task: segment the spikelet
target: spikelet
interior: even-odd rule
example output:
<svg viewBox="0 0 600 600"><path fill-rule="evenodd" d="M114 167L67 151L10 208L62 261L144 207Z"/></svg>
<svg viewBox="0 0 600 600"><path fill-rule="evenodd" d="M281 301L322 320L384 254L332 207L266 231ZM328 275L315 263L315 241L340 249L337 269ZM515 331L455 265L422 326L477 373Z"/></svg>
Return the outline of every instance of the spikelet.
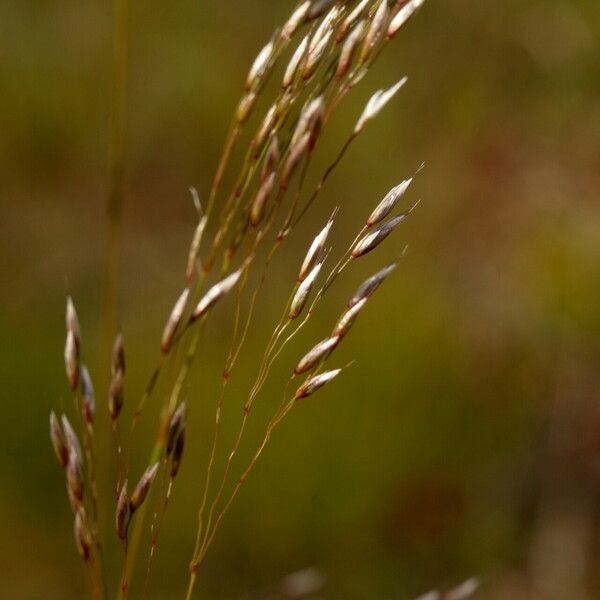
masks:
<svg viewBox="0 0 600 600"><path fill-rule="evenodd" d="M343 370L340 368L332 370L316 375L311 378L297 389L294 398L299 399L305 398L311 395L335 378Z"/></svg>
<svg viewBox="0 0 600 600"><path fill-rule="evenodd" d="M69 458L66 471L67 479L67 484L71 494L81 502L84 496L84 489L83 468L80 455L72 449L69 452Z"/></svg>
<svg viewBox="0 0 600 600"><path fill-rule="evenodd" d="M334 336L342 337L345 336L352 326L357 317L364 307L368 297L363 297L348 309L347 309L339 320L334 330Z"/></svg>
<svg viewBox="0 0 600 600"><path fill-rule="evenodd" d="M374 15L367 33L361 50L360 63L363 64L371 57L373 51L381 37L387 21L389 13L389 8L387 0L381 0L378 8Z"/></svg>
<svg viewBox="0 0 600 600"><path fill-rule="evenodd" d="M297 289L291 302L289 314L289 319L292 320L298 317L302 311L307 301L314 283L318 275L323 263L322 262L315 265L306 277L300 284Z"/></svg>
<svg viewBox="0 0 600 600"><path fill-rule="evenodd" d="M264 209L268 200L272 193L276 180L276 172L272 172L261 185L252 203L250 211L250 222L252 226L256 227L262 219L264 215Z"/></svg>
<svg viewBox="0 0 600 600"><path fill-rule="evenodd" d="M370 227L379 223L390 213L404 194L412 182L412 177L410 179L403 181L389 191L380 203L371 214L367 220L367 226Z"/></svg>
<svg viewBox="0 0 600 600"><path fill-rule="evenodd" d="M128 494L127 490L128 482L126 479L121 488L117 501L115 516L115 526L118 537L123 540L126 539L128 528L130 515L129 510Z"/></svg>
<svg viewBox="0 0 600 600"><path fill-rule="evenodd" d="M341 339L337 336L332 337L320 342L311 349L298 363L294 370L294 374L298 375L310 370L331 353Z"/></svg>
<svg viewBox="0 0 600 600"><path fill-rule="evenodd" d="M135 510L141 506L145 500L158 471L159 464L157 461L155 464L147 468L135 488L130 498L129 505L130 513L133 514Z"/></svg>
<svg viewBox="0 0 600 600"><path fill-rule="evenodd" d="M186 279L189 283L193 280L200 251L201 244L207 221L207 216L203 214L200 218L193 235L188 254L188 257L186 269Z"/></svg>
<svg viewBox="0 0 600 600"><path fill-rule="evenodd" d="M397 92L406 82L408 78L404 77L393 86L387 90L378 90L369 100L355 127L354 133L357 134L363 129L367 122L374 118L393 97Z"/></svg>
<svg viewBox="0 0 600 600"><path fill-rule="evenodd" d="M67 417L63 414L61 417L62 428L67 449L69 453L75 452L81 460L82 453L81 452L81 446L77 436Z"/></svg>
<svg viewBox="0 0 600 600"><path fill-rule="evenodd" d="M387 34L390 39L393 38L404 25L423 4L425 0L409 0L394 16L389 24Z"/></svg>
<svg viewBox="0 0 600 600"><path fill-rule="evenodd" d="M255 92L248 92L241 99L236 111L236 117L238 124L242 125L248 118L256 101L257 95Z"/></svg>
<svg viewBox="0 0 600 600"><path fill-rule="evenodd" d="M290 181L301 159L305 156L309 149L309 145L311 138L310 132L306 132L301 138L290 150L289 155L283 167L279 183L281 189L283 190L287 189Z"/></svg>
<svg viewBox="0 0 600 600"><path fill-rule="evenodd" d="M297 7L283 27L282 30L281 36L284 40L288 40L292 37L306 17L311 4L311 0L307 0Z"/></svg>
<svg viewBox="0 0 600 600"><path fill-rule="evenodd" d="M109 390L108 405L110 417L114 422L120 414L124 403L123 380L123 372L119 369L112 378Z"/></svg>
<svg viewBox="0 0 600 600"><path fill-rule="evenodd" d="M82 415L87 426L91 429L93 425L95 414L95 393L92 380L86 365L81 365L81 387L82 409Z"/></svg>
<svg viewBox="0 0 600 600"><path fill-rule="evenodd" d="M306 17L307 21L311 21L318 18L328 10L331 5L336 1L334 0L313 0L309 9Z"/></svg>
<svg viewBox="0 0 600 600"><path fill-rule="evenodd" d="M193 322L202 316L219 300L233 289L239 280L245 268L245 265L239 269L211 287L201 299L195 309L189 321Z"/></svg>
<svg viewBox="0 0 600 600"><path fill-rule="evenodd" d="M166 323L161 340L161 350L165 355L169 352L176 332L181 322L185 308L186 307L190 291L189 288L185 288L177 300Z"/></svg>
<svg viewBox="0 0 600 600"><path fill-rule="evenodd" d="M171 459L170 476L171 478L175 478L178 472L180 467L184 449L185 443L186 429L184 424L179 433L175 442Z"/></svg>
<svg viewBox="0 0 600 600"><path fill-rule="evenodd" d="M342 41L358 20L362 16L370 1L371 0L361 0L351 12L346 17L339 28L336 36L336 40L338 43Z"/></svg>
<svg viewBox="0 0 600 600"><path fill-rule="evenodd" d="M307 253L301 266L297 280L300 283L304 281L319 259L323 251L330 230L333 223L333 216L314 239Z"/></svg>
<svg viewBox="0 0 600 600"><path fill-rule="evenodd" d="M124 344L124 340L123 336L120 331L115 338L112 351L111 373L114 375L120 371L124 376L126 368L125 355Z"/></svg>
<svg viewBox="0 0 600 600"><path fill-rule="evenodd" d="M79 382L79 352L74 332L68 329L66 339L64 353L65 369L70 388L74 391L76 390Z"/></svg>
<svg viewBox="0 0 600 600"><path fill-rule="evenodd" d="M292 56L285 71L282 84L283 89L287 89L293 81L298 70L300 63L306 55L309 39L308 35L303 38L303 39Z"/></svg>
<svg viewBox="0 0 600 600"><path fill-rule="evenodd" d="M261 173L261 182L265 182L270 175L277 170L278 165L280 158L279 140L276 134L273 134L263 162Z"/></svg>
<svg viewBox="0 0 600 600"><path fill-rule="evenodd" d="M268 65L273 53L274 45L272 41L271 41L264 46L255 59L251 67L247 77L245 87L246 91L249 91L258 84L268 68Z"/></svg>
<svg viewBox="0 0 600 600"><path fill-rule="evenodd" d="M336 72L336 76L340 79L344 77L350 68L356 50L364 34L366 26L364 21L361 21L350 34L344 42L341 51Z"/></svg>
<svg viewBox="0 0 600 600"><path fill-rule="evenodd" d="M382 224L381 226L374 231L365 235L362 239L357 242L352 251L352 256L355 258L362 256L373 250L388 237L389 234L402 222L406 219L406 215L399 215Z"/></svg>
<svg viewBox="0 0 600 600"><path fill-rule="evenodd" d="M63 432L55 413L51 410L50 417L50 435L53 448L59 464L62 468L66 467L68 463L69 453Z"/></svg>
<svg viewBox="0 0 600 600"><path fill-rule="evenodd" d="M385 267L362 283L348 303L348 307L352 308L359 304L362 301L370 297L387 277L398 267L396 262Z"/></svg>
<svg viewBox="0 0 600 600"><path fill-rule="evenodd" d="M68 295L67 300L65 317L66 331L72 331L75 339L75 343L78 350L79 351L81 340L81 333L79 321L78 316L71 297Z"/></svg>
<svg viewBox="0 0 600 600"><path fill-rule="evenodd" d="M171 455L175 446L176 440L180 432L185 425L186 403L182 402L174 413L170 421L168 430L166 450L167 456Z"/></svg>
<svg viewBox="0 0 600 600"><path fill-rule="evenodd" d="M321 60L324 56L333 34L333 30L328 30L318 41L314 46L313 50L309 51L301 73L302 79L306 81L314 74Z"/></svg>
<svg viewBox="0 0 600 600"><path fill-rule="evenodd" d="M74 526L74 536L77 549L82 558L86 561L88 561L91 555L91 548L92 542L83 507L79 507L75 515Z"/></svg>

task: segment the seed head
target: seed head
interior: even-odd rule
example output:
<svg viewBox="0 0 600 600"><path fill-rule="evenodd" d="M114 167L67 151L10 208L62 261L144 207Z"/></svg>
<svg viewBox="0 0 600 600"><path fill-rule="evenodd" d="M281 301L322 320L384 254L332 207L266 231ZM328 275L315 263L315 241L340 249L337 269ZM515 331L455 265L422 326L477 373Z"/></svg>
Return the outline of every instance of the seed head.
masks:
<svg viewBox="0 0 600 600"><path fill-rule="evenodd" d="M284 74L282 86L285 90L291 85L298 70L299 65L302 60L306 56L309 39L309 35L306 35L301 42L292 56Z"/></svg>
<svg viewBox="0 0 600 600"><path fill-rule="evenodd" d="M123 380L123 371L118 370L113 376L110 384L108 402L109 413L113 421L115 422L121 412L124 403Z"/></svg>
<svg viewBox="0 0 600 600"><path fill-rule="evenodd" d="M342 369L338 368L338 369L327 371L317 375L311 378L297 389L295 396L295 399L299 399L308 397L335 378L340 373Z"/></svg>
<svg viewBox="0 0 600 600"><path fill-rule="evenodd" d="M319 259L323 250L330 230L333 223L333 218L331 218L326 225L314 239L302 263L298 277L298 282L304 281Z"/></svg>
<svg viewBox="0 0 600 600"><path fill-rule="evenodd" d="M265 45L259 53L253 63L247 77L245 87L246 91L249 91L257 85L266 71L273 52L274 45L272 41L271 41Z"/></svg>
<svg viewBox="0 0 600 600"><path fill-rule="evenodd" d="M348 71L351 65L357 47L364 34L366 25L364 21L361 21L355 28L347 38L344 43L341 50L336 75L340 79L342 79Z"/></svg>
<svg viewBox="0 0 600 600"><path fill-rule="evenodd" d="M64 353L65 368L68 381L70 386L73 391L77 389L79 378L79 350L73 330L68 330L66 338Z"/></svg>
<svg viewBox="0 0 600 600"><path fill-rule="evenodd" d="M367 298L363 297L350 308L346 310L338 322L334 330L334 335L341 337L345 336L352 326L357 317L366 304Z"/></svg>
<svg viewBox="0 0 600 600"><path fill-rule="evenodd" d="M321 360L328 356L331 352L336 347L340 340L336 335L320 342L311 349L299 362L293 372L297 375L304 373L308 371L318 364Z"/></svg>
<svg viewBox="0 0 600 600"><path fill-rule="evenodd" d="M397 263L394 263L387 266L363 282L348 303L348 307L351 309L356 306L362 301L370 297L387 277L397 268Z"/></svg>
<svg viewBox="0 0 600 600"><path fill-rule="evenodd" d="M404 77L392 87L387 90L379 90L371 97L356 125L354 132L356 135L363 129L367 122L376 116L382 109L393 97L406 82L408 78Z"/></svg>
<svg viewBox="0 0 600 600"><path fill-rule="evenodd" d="M423 4L425 0L409 0L396 14L392 19L389 25L387 33L389 38L393 38L404 25Z"/></svg>
<svg viewBox="0 0 600 600"><path fill-rule="evenodd" d="M134 511L142 505L155 478L159 467L159 462L156 463L148 468L141 477L130 498L129 505L130 512L132 515Z"/></svg>
<svg viewBox="0 0 600 600"><path fill-rule="evenodd" d="M283 39L288 40L292 37L302 22L306 17L311 4L311 0L308 0L296 8L284 26L283 26L281 35Z"/></svg>
<svg viewBox="0 0 600 600"><path fill-rule="evenodd" d="M176 332L180 324L189 296L189 288L185 288L177 300L172 310L164 329L161 342L161 350L165 355L169 352Z"/></svg>
<svg viewBox="0 0 600 600"><path fill-rule="evenodd" d="M85 510L80 506L75 515L74 526L74 536L77 549L82 558L86 561L89 560L91 553L91 544L92 546L91 535L86 521Z"/></svg>
<svg viewBox="0 0 600 600"><path fill-rule="evenodd" d="M273 190L276 179L276 175L275 171L270 174L260 187L251 206L250 215L250 223L255 227L259 224L263 217L266 204Z"/></svg>
<svg viewBox="0 0 600 600"><path fill-rule="evenodd" d="M314 283L318 275L323 263L322 262L315 265L303 281L299 285L293 298L290 306L289 319L292 320L298 317L302 311L307 301Z"/></svg>
<svg viewBox="0 0 600 600"><path fill-rule="evenodd" d="M245 265L238 270L228 276L210 288L203 297L202 297L191 316L190 321L193 322L202 316L219 300L230 291L236 285L242 274L245 268Z"/></svg>
<svg viewBox="0 0 600 600"><path fill-rule="evenodd" d="M379 228L372 232L367 234L357 243L352 251L352 257L357 258L366 254L374 249L387 238L390 233L402 222L406 219L406 215L399 215L382 224Z"/></svg>
<svg viewBox="0 0 600 600"><path fill-rule="evenodd" d="M82 411L84 420L88 427L92 428L95 414L95 393L90 374L86 366L82 364L81 369L81 384L82 406Z"/></svg>
<svg viewBox="0 0 600 600"><path fill-rule="evenodd" d="M127 493L128 481L125 480L118 497L115 515L115 524L118 537L123 540L126 539L130 516L129 512L128 491Z"/></svg>
<svg viewBox="0 0 600 600"><path fill-rule="evenodd" d="M398 185L392 188L386 195L369 217L367 221L367 226L370 227L379 223L391 212L397 203L402 197L412 182L412 177L410 179L403 181Z"/></svg>
<svg viewBox="0 0 600 600"><path fill-rule="evenodd" d="M470 597L478 590L480 586L480 581L476 578L472 578L452 590L445 595L444 600L465 600Z"/></svg>
<svg viewBox="0 0 600 600"><path fill-rule="evenodd" d="M52 445L58 461L61 467L65 468L68 463L69 453L63 432L61 428L58 420L54 411L51 411L50 416L50 434Z"/></svg>

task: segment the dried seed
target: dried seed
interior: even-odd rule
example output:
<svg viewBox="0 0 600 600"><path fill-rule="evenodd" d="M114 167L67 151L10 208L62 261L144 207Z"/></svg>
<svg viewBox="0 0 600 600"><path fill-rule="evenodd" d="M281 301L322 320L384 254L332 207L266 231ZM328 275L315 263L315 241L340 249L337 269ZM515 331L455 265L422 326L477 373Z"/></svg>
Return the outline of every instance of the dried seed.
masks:
<svg viewBox="0 0 600 600"><path fill-rule="evenodd" d="M148 467L140 479L132 494L131 495L129 503L130 513L132 514L136 509L140 507L146 498L149 490L156 476L160 462L156 462L153 466Z"/></svg>
<svg viewBox="0 0 600 600"><path fill-rule="evenodd" d="M185 425L180 431L178 436L176 440L171 461L170 476L172 478L176 477L180 467L184 449L185 443L185 436L186 434Z"/></svg>
<svg viewBox="0 0 600 600"><path fill-rule="evenodd" d="M314 266L310 272L298 287L290 305L289 319L292 320L298 317L302 311L307 301L314 283L318 275L323 263L321 262Z"/></svg>
<svg viewBox="0 0 600 600"><path fill-rule="evenodd" d="M357 134L362 130L366 123L377 115L382 109L393 97L402 86L406 83L407 79L405 76L393 86L387 90L378 90L369 100L355 127L354 133Z"/></svg>
<svg viewBox="0 0 600 600"><path fill-rule="evenodd" d="M248 118L256 100L257 95L253 92L248 92L241 98L240 102L236 111L236 119L240 125L244 123Z"/></svg>
<svg viewBox="0 0 600 600"><path fill-rule="evenodd" d="M412 182L412 177L410 179L403 181L389 191L380 203L370 215L367 221L367 226L370 227L382 221L393 209L397 203L402 197Z"/></svg>
<svg viewBox="0 0 600 600"><path fill-rule="evenodd" d="M115 524L118 537L123 540L126 540L129 522L129 506L127 489L129 481L125 480L118 497L115 515Z"/></svg>
<svg viewBox="0 0 600 600"><path fill-rule="evenodd" d="M70 386L73 391L77 389L79 378L79 353L75 335L73 330L68 330L65 345L64 354L65 368L68 381Z"/></svg>
<svg viewBox="0 0 600 600"><path fill-rule="evenodd" d="M371 0L361 0L357 5L347 16L344 20L337 33L336 40L338 43L342 41L353 26L362 15Z"/></svg>
<svg viewBox="0 0 600 600"><path fill-rule="evenodd" d="M361 50L360 63L363 64L370 58L375 47L380 39L389 14L389 8L387 0L381 0L378 8L374 15L367 33Z"/></svg>
<svg viewBox="0 0 600 600"><path fill-rule="evenodd" d="M263 76L266 71L273 52L274 45L272 41L271 41L264 46L255 59L251 67L246 80L245 89L248 91L255 87Z"/></svg>
<svg viewBox="0 0 600 600"><path fill-rule="evenodd" d="M330 219L326 225L313 240L301 266L298 278L298 282L304 281L319 259L324 248L328 235L333 223L333 219Z"/></svg>
<svg viewBox="0 0 600 600"><path fill-rule="evenodd" d="M425 0L411 0L401 8L392 19L389 25L387 33L389 38L393 38L404 25L423 4Z"/></svg>
<svg viewBox="0 0 600 600"><path fill-rule="evenodd" d="M238 270L228 276L210 288L203 297L202 297L191 316L190 321L193 322L205 314L216 302L230 291L237 283L241 276L245 267L245 265Z"/></svg>
<svg viewBox="0 0 600 600"><path fill-rule="evenodd" d="M316 365L324 358L329 355L332 350L336 347L340 340L339 336L334 336L322 341L313 347L298 363L293 372L297 375L301 374L311 369Z"/></svg>
<svg viewBox="0 0 600 600"><path fill-rule="evenodd" d="M90 533L86 521L84 508L80 506L75 515L74 528L74 536L77 549L79 553L85 561L89 560L91 553L91 548L92 542Z"/></svg>
<svg viewBox="0 0 600 600"><path fill-rule="evenodd" d="M363 297L350 307L342 316L338 322L334 330L334 335L340 337L345 336L352 326L357 317L366 304L367 298Z"/></svg>
<svg viewBox="0 0 600 600"><path fill-rule="evenodd" d="M84 491L83 468L80 455L75 450L70 450L69 454L69 458L67 466L67 483L70 490L74 497L81 501L83 500L84 495Z"/></svg>
<svg viewBox="0 0 600 600"><path fill-rule="evenodd" d="M382 224L379 228L372 232L367 234L357 243L352 251L352 257L357 258L366 254L374 249L387 238L390 233L402 222L406 219L406 215L399 215Z"/></svg>
<svg viewBox="0 0 600 600"><path fill-rule="evenodd" d="M361 21L347 38L342 47L338 64L336 75L339 79L343 78L346 74L351 66L355 51L365 31L365 25L364 21Z"/></svg>
<svg viewBox="0 0 600 600"><path fill-rule="evenodd" d="M82 364L81 369L81 384L82 406L82 411L84 420L88 427L92 427L94 421L95 411L95 393L90 374L86 366Z"/></svg>
<svg viewBox="0 0 600 600"><path fill-rule="evenodd" d="M338 369L327 371L311 378L297 389L295 396L295 399L299 399L308 397L335 378L343 369L339 368Z"/></svg>
<svg viewBox="0 0 600 600"><path fill-rule="evenodd" d="M293 81L301 61L306 55L309 38L308 34L304 38L292 56L284 74L282 86L285 90L289 87Z"/></svg>
<svg viewBox="0 0 600 600"><path fill-rule="evenodd" d="M190 290L189 288L185 288L174 305L164 329L161 341L161 350L165 355L169 352L176 332L181 321L188 299Z"/></svg>
<svg viewBox="0 0 600 600"><path fill-rule="evenodd" d="M123 371L119 370L113 375L109 389L108 406L110 415L113 421L117 419L122 409L124 401L123 382Z"/></svg>
<svg viewBox="0 0 600 600"><path fill-rule="evenodd" d="M311 4L311 0L308 0L296 8L284 26L283 25L281 36L288 41L294 34L302 22L306 17Z"/></svg>
<svg viewBox="0 0 600 600"><path fill-rule="evenodd" d="M170 455L174 448L177 436L185 425L186 403L182 402L174 413L170 421L167 439L166 454Z"/></svg>
<svg viewBox="0 0 600 600"><path fill-rule="evenodd" d="M273 190L276 179L276 173L272 172L260 187L251 206L250 215L250 222L255 228L263 218L265 206Z"/></svg>
<svg viewBox="0 0 600 600"><path fill-rule="evenodd" d="M124 376L126 368L124 345L124 340L123 336L120 331L115 338L114 345L113 343L111 370L112 375L115 375L120 370Z"/></svg>
<svg viewBox="0 0 600 600"><path fill-rule="evenodd" d="M370 297L387 277L397 268L397 263L392 263L379 271L362 283L348 303L348 307L352 308L358 305L362 301Z"/></svg>
<svg viewBox="0 0 600 600"><path fill-rule="evenodd" d="M65 468L68 463L69 453L63 432L61 428L58 420L54 411L51 411L50 416L50 434L52 445L59 463L61 467Z"/></svg>

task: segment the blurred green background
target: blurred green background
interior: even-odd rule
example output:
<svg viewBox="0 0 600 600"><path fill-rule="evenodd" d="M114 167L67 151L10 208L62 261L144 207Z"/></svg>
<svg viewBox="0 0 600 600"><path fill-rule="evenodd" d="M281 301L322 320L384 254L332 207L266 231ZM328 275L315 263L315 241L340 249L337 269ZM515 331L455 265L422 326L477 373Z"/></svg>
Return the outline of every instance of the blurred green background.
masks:
<svg viewBox="0 0 600 600"><path fill-rule="evenodd" d="M425 164L406 201L423 201L404 227L338 284L299 343L285 357L262 398L242 455L248 457L294 360L329 329L344 301L362 279L410 245L400 268L375 298L332 363L357 362L344 376L305 404L281 427L227 518L200 575L198 598L244 599L285 598L280 580L299 569L313 568L323 581L319 599L410 599L434 587L448 587L476 574L484 580L478 599L591 600L600 596L600 4L595 0L429 1L337 114L318 152L316 174L332 159L371 93L407 74L410 82L353 146L301 231L276 259L238 372L227 395L225 442L230 445L245 386L280 311L305 247L337 203L343 207L333 236L338 247L351 240L362 219L390 187ZM69 292L78 306L86 354L103 411L106 385L100 320L104 272L113 18L111 2L5 0L0 5L0 147L1 257L0 368L3 402L0 439L0 596L23 599L83 598L87 583L72 541L71 512L46 431L50 408L71 410L62 364L64 298ZM291 2L184 0L173 4L148 0L131 4L131 44L118 319L125 334L128 359L126 402L130 410L151 372L164 319L179 292L195 215L187 189L194 184L204 199L249 64L276 25L286 19ZM187 575L229 325L225 309L207 329L187 392L190 406L189 444L166 519L151 582L152 598L181 598ZM141 472L159 406L154 401L143 419L134 456L134 471ZM103 435L101 463L113 463L108 435ZM120 549L110 542L107 560L116 573ZM105 514L106 527L112 539L112 516Z"/></svg>

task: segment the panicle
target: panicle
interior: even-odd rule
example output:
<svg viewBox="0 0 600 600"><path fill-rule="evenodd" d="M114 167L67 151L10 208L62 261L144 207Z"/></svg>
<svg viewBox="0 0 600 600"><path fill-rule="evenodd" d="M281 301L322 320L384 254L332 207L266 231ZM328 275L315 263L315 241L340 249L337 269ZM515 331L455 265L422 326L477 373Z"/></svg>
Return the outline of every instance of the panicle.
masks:
<svg viewBox="0 0 600 600"><path fill-rule="evenodd" d="M370 297L387 277L398 267L397 263L393 263L385 267L363 282L359 287L348 303L348 307L351 309L356 306L362 301Z"/></svg>
<svg viewBox="0 0 600 600"><path fill-rule="evenodd" d="M343 370L340 368L332 370L316 375L311 378L299 387L296 392L294 398L297 399L305 398L311 395L335 378Z"/></svg>
<svg viewBox="0 0 600 600"><path fill-rule="evenodd" d="M125 480L122 486L118 497L115 514L115 526L118 537L123 540L126 539L129 522L129 511L128 492L127 490L129 481Z"/></svg>
<svg viewBox="0 0 600 600"><path fill-rule="evenodd" d="M314 283L321 269L323 263L321 262L314 266L307 276L300 284L297 289L291 302L289 314L289 319L292 320L298 317L302 311L307 301Z"/></svg>
<svg viewBox="0 0 600 600"><path fill-rule="evenodd" d="M51 411L50 416L50 435L53 448L60 466L64 468L68 465L69 453L64 435L59 422L54 411Z"/></svg>
<svg viewBox="0 0 600 600"><path fill-rule="evenodd" d="M82 412L85 423L90 429L93 425L95 414L95 407L96 403L95 398L95 393L92 380L86 365L81 365L81 385L82 407Z"/></svg>
<svg viewBox="0 0 600 600"><path fill-rule="evenodd" d="M375 249L379 244L385 240L392 231L402 222L406 219L406 215L403 214L393 218L383 224L378 228L372 232L365 235L362 239L357 242L352 251L352 256L355 258L362 256Z"/></svg>
<svg viewBox="0 0 600 600"><path fill-rule="evenodd" d="M408 78L404 77L393 86L387 90L378 90L369 100L364 110L355 127L354 133L357 134L363 129L367 122L376 116L406 82Z"/></svg>
<svg viewBox="0 0 600 600"><path fill-rule="evenodd" d="M404 194L412 182L412 177L410 179L403 181L389 191L380 203L370 215L367 221L367 226L370 227L379 223L390 213Z"/></svg>
<svg viewBox="0 0 600 600"><path fill-rule="evenodd" d="M410 0L403 6L402 6L392 19L388 27L387 34L389 38L393 38L404 25L423 4L425 0Z"/></svg>
<svg viewBox="0 0 600 600"><path fill-rule="evenodd" d="M323 251L328 235L333 223L333 216L314 239L310 246L308 251L301 266L298 278L298 282L304 281L319 259Z"/></svg>
<svg viewBox="0 0 600 600"><path fill-rule="evenodd" d="M181 322L185 308L186 307L190 291L189 288L185 288L177 300L166 323L161 340L161 350L165 355L169 352L176 332Z"/></svg>
<svg viewBox="0 0 600 600"><path fill-rule="evenodd" d="M140 479L133 492L131 495L129 502L129 508L131 514L142 505L155 478L159 467L159 462L156 462L153 466L148 467Z"/></svg>
<svg viewBox="0 0 600 600"><path fill-rule="evenodd" d="M311 349L298 363L294 370L294 374L298 375L310 370L330 354L340 341L339 336L334 336L320 342Z"/></svg>
<svg viewBox="0 0 600 600"><path fill-rule="evenodd" d="M191 316L190 321L193 322L202 316L219 300L225 295L230 292L239 280L245 268L245 264L242 267L219 282L210 288L203 297L202 297Z"/></svg>
<svg viewBox="0 0 600 600"><path fill-rule="evenodd" d="M351 307L347 309L339 320L334 330L334 335L340 337L345 336L352 326L357 317L364 307L368 297L363 297Z"/></svg>

